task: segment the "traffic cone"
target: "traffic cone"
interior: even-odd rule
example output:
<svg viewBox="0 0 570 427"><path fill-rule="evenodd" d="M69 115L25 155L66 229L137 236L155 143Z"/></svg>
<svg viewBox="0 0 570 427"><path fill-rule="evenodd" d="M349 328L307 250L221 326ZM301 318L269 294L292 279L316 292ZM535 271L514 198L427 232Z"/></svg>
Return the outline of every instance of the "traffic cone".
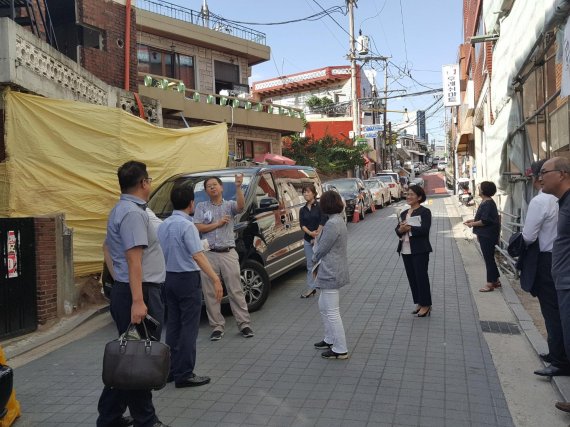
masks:
<svg viewBox="0 0 570 427"><path fill-rule="evenodd" d="M360 219L360 215L355 206L355 209L353 213L352 220L351 222L354 223L358 223Z"/></svg>

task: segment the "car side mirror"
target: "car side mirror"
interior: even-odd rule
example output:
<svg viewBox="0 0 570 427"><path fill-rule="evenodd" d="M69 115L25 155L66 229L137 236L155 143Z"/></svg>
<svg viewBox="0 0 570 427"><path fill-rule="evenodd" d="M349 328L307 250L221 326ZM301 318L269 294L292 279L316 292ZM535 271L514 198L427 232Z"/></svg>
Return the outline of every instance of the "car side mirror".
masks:
<svg viewBox="0 0 570 427"><path fill-rule="evenodd" d="M255 208L255 213L259 213L271 211L276 210L279 208L279 203L277 199L273 197L267 197L265 198L261 198L259 201L259 206L256 210Z"/></svg>

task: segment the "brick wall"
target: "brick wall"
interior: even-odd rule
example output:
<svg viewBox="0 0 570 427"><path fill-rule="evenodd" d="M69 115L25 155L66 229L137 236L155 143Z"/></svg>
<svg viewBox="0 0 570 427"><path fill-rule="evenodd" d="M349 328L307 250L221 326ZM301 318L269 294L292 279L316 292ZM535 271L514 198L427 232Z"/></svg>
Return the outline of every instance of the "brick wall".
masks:
<svg viewBox="0 0 570 427"><path fill-rule="evenodd" d="M77 0L76 4L79 22L102 31L103 44L102 49L80 47L81 66L88 70L107 83L113 86L124 88L125 58L125 28L126 10L125 6L106 0ZM129 91L137 91L137 72L136 25L135 8L131 8L130 55Z"/></svg>
<svg viewBox="0 0 570 427"><path fill-rule="evenodd" d="M36 260L37 296L37 315L39 324L44 324L49 320L57 317L57 279L56 256L56 229L55 218L35 218Z"/></svg>

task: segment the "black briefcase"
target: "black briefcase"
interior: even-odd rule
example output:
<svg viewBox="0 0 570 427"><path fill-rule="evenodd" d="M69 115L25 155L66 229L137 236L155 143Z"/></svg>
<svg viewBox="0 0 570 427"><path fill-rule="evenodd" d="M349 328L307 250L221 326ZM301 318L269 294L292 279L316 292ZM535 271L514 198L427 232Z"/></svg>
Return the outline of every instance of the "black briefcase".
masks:
<svg viewBox="0 0 570 427"><path fill-rule="evenodd" d="M6 410L6 406L8 402L12 392L13 386L13 370L8 366L0 364L0 420L5 414Z"/></svg>
<svg viewBox="0 0 570 427"><path fill-rule="evenodd" d="M117 339L106 344L104 355L102 379L105 386L126 390L157 390L163 388L166 384L170 368L170 350L169 346L158 341L151 341L145 323L142 322L146 334L145 338L140 337L135 325L131 324L126 332Z"/></svg>

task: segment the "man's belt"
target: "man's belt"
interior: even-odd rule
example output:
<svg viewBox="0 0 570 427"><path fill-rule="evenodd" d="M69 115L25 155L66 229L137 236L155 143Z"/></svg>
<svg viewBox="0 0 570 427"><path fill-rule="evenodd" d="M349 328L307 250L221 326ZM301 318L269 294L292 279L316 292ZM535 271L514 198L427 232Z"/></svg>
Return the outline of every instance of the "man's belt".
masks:
<svg viewBox="0 0 570 427"><path fill-rule="evenodd" d="M144 286L151 287L161 287L163 284L164 283L146 282L142 282L143 287ZM131 285L127 282L115 281L116 284L120 284L128 286L130 286Z"/></svg>
<svg viewBox="0 0 570 427"><path fill-rule="evenodd" d="M212 252L221 253L225 253L230 251L235 248L233 247L228 247L224 248L210 248L211 253Z"/></svg>

